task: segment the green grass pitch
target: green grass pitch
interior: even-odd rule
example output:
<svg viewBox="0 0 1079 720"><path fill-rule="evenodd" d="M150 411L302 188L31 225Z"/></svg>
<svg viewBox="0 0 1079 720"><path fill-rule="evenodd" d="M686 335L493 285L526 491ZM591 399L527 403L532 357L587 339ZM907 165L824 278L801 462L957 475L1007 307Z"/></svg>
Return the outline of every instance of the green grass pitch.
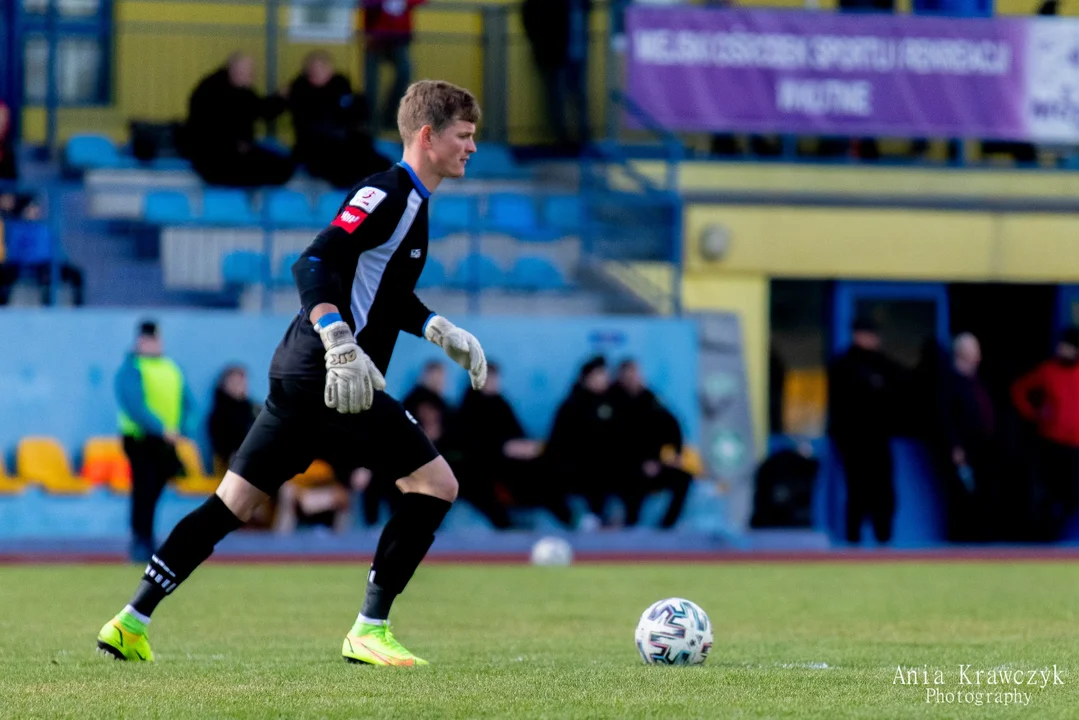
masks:
<svg viewBox="0 0 1079 720"><path fill-rule="evenodd" d="M394 610L394 624L401 642L433 663L427 668L391 669L349 665L340 658L340 644L357 611L366 568L353 565L208 565L161 605L149 632L158 662L140 665L104 660L93 652L96 630L126 602L142 568L111 566L0 567L0 713L3 718L654 718L1079 718L1079 563L940 563L582 565L569 568L433 565L422 568ZM713 620L716 645L703 668L644 667L632 641L638 616L651 603L666 596L685 596L703 606ZM988 684L992 670L1023 671L1022 685ZM917 671L919 685L896 683L896 667ZM997 705L1008 691L1026 693L1025 704ZM1029 672L1049 668L1048 683L1030 680ZM962 665L971 684L981 669L981 685L963 684ZM938 691L946 702L925 702L930 691Z"/></svg>

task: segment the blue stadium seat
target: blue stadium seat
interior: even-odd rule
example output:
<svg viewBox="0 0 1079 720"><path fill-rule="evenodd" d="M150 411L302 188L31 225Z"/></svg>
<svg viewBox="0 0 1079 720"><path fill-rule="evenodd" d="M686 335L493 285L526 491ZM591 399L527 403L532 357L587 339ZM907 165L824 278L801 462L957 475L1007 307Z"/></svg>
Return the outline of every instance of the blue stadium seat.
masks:
<svg viewBox="0 0 1079 720"><path fill-rule="evenodd" d="M429 234L432 239L439 239L453 233L470 231L475 228L478 215L477 201L474 197L449 195L435 198L431 200Z"/></svg>
<svg viewBox="0 0 1079 720"><path fill-rule="evenodd" d="M505 286L506 274L491 257L482 254L474 253L466 256L461 260L455 269L452 280L452 285L462 288L496 288Z"/></svg>
<svg viewBox="0 0 1079 720"><path fill-rule="evenodd" d="M567 283L561 272L555 265L545 258L525 256L518 259L508 277L508 286L528 290L553 290L567 288Z"/></svg>
<svg viewBox="0 0 1079 720"><path fill-rule="evenodd" d="M269 220L274 225L284 227L312 227L320 224L313 215L306 196L302 193L293 190L279 189L269 193L267 197L267 207Z"/></svg>
<svg viewBox="0 0 1079 720"><path fill-rule="evenodd" d="M571 195L549 197L544 204L543 220L545 226L563 231L568 234L579 234L583 229L585 222L584 204L581 196Z"/></svg>
<svg viewBox="0 0 1079 720"><path fill-rule="evenodd" d="M179 157L158 157L149 162L149 167L155 170L166 171L176 171L180 170L187 171L192 171L192 166L190 161L185 158Z"/></svg>
<svg viewBox="0 0 1079 720"><path fill-rule="evenodd" d="M448 282L448 276L444 265L438 260L429 256L426 260L425 265L417 284L418 288L445 286Z"/></svg>
<svg viewBox="0 0 1079 720"><path fill-rule="evenodd" d="M467 176L474 179L511 179L524 177L526 174L518 164L507 146L499 144L480 143L477 151L469 160L467 166Z"/></svg>
<svg viewBox="0 0 1079 720"><path fill-rule="evenodd" d="M253 225L258 223L258 219L250 208L246 194L243 190L209 188L203 192L202 222L215 225Z"/></svg>
<svg viewBox="0 0 1079 720"><path fill-rule="evenodd" d="M340 207L344 202L346 198L344 193L340 191L328 191L321 194L318 200L316 212L317 225L329 225L333 220L337 214Z"/></svg>
<svg viewBox="0 0 1079 720"><path fill-rule="evenodd" d="M54 245L52 233L47 223L36 221L18 221L8 220L3 222L3 245L6 250L5 262L17 266L28 266L48 264L52 261L57 249Z"/></svg>
<svg viewBox="0 0 1079 720"><path fill-rule="evenodd" d="M266 260L263 254L255 251L241 250L229 253L223 260L222 272L224 280L227 285L250 285L263 283L266 278Z"/></svg>
<svg viewBox="0 0 1079 720"><path fill-rule="evenodd" d="M540 227L534 199L529 196L519 194L503 193L490 195L487 214L484 225L489 230L505 233L522 240L531 241L547 241L556 239L560 235L549 228Z"/></svg>
<svg viewBox="0 0 1079 720"><path fill-rule="evenodd" d="M374 140L374 146L376 151L393 162L397 162L401 160L403 155L403 144L399 142L388 141L384 140Z"/></svg>
<svg viewBox="0 0 1079 720"><path fill-rule="evenodd" d="M279 262L277 273L274 279L275 284L291 286L293 282L292 267L299 258L301 253L295 252L284 255Z"/></svg>
<svg viewBox="0 0 1079 720"><path fill-rule="evenodd" d="M116 168L131 164L124 161L112 140L105 136L84 134L72 136L69 140L66 147L66 161L69 167L79 170L102 168Z"/></svg>
<svg viewBox="0 0 1079 720"><path fill-rule="evenodd" d="M192 218L190 202L186 195L177 191L155 191L146 194L144 209L144 218L147 222L162 225L189 223Z"/></svg>

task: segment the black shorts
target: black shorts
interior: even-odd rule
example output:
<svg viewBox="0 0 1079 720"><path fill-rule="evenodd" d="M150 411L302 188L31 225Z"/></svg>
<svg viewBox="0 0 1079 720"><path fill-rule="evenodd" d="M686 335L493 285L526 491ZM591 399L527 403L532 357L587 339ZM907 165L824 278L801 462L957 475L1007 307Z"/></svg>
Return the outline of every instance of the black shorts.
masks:
<svg viewBox="0 0 1079 720"><path fill-rule="evenodd" d="M440 455L420 427L399 402L384 392L375 391L372 408L357 414L342 414L324 405L324 385L318 380L288 380L271 378L269 397L230 465L231 470L264 492L273 495L289 479L305 471L314 459L324 460L336 468L368 468L373 474L396 480L407 476Z"/></svg>

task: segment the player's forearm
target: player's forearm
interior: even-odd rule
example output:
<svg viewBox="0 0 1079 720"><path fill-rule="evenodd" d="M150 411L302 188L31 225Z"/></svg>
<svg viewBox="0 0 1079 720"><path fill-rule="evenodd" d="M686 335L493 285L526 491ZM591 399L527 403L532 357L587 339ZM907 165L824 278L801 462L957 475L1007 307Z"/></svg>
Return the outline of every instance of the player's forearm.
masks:
<svg viewBox="0 0 1079 720"><path fill-rule="evenodd" d="M316 305L309 311L309 318L312 324L317 324L320 319L329 314L340 314L337 306L331 303L322 302Z"/></svg>

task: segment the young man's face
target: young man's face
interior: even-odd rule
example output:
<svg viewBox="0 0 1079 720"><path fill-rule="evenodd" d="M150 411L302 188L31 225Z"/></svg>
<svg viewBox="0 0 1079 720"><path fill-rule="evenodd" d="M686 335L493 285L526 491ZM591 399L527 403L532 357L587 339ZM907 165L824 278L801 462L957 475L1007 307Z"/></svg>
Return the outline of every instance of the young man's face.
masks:
<svg viewBox="0 0 1079 720"><path fill-rule="evenodd" d="M448 178L459 178L464 176L467 162L471 155L476 152L475 138L476 124L458 119L441 133L431 133L428 155L441 177Z"/></svg>

